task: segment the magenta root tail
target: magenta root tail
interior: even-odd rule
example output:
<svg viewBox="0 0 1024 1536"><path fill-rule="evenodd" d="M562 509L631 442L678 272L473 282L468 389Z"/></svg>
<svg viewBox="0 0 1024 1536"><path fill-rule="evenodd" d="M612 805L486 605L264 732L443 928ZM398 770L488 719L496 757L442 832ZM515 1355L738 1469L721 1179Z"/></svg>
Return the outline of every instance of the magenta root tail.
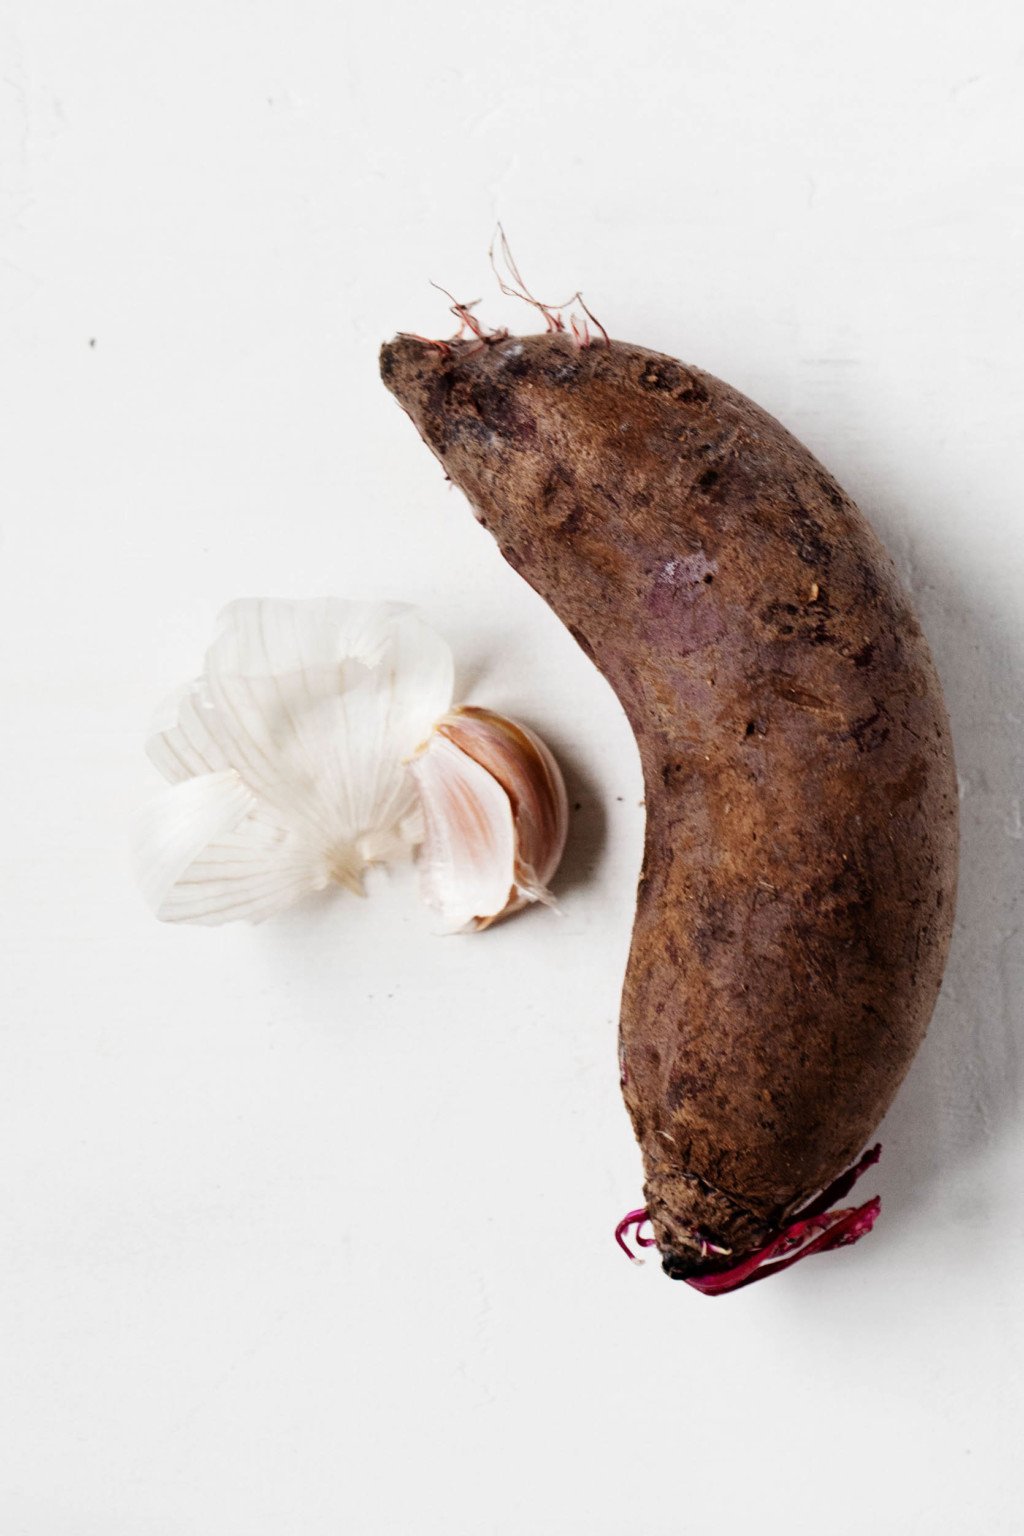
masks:
<svg viewBox="0 0 1024 1536"><path fill-rule="evenodd" d="M876 1196L859 1207L831 1210L830 1206L847 1195L864 1172L879 1161L881 1145L874 1145L855 1164L800 1210L788 1224L765 1246L729 1268L702 1275L686 1277L686 1283L706 1295L727 1294L779 1273L812 1254L831 1251L854 1243L871 1231L881 1209L880 1197ZM641 1226L650 1219L646 1207L628 1212L615 1229L615 1240L633 1263L642 1263L626 1243L626 1236L633 1227L635 1241L640 1248L654 1246L655 1238L641 1235ZM698 1234L703 1255L715 1253L714 1247Z"/></svg>

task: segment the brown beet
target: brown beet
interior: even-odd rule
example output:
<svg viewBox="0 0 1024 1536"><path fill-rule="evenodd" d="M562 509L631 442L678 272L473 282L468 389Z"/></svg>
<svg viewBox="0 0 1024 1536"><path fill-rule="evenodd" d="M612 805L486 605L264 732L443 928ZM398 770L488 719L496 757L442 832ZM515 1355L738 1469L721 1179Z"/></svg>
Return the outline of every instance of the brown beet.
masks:
<svg viewBox="0 0 1024 1536"><path fill-rule="evenodd" d="M623 1092L643 1152L648 1210L667 1273L687 1279L731 1265L776 1239L787 1219L856 1157L887 1108L923 1036L938 993L953 920L957 857L957 796L947 715L927 645L888 555L858 510L811 454L754 403L703 372L630 344L578 346L564 333L437 346L401 336L381 350L382 377L517 571L546 599L617 691L638 739L646 784L647 836L620 1025Z"/></svg>

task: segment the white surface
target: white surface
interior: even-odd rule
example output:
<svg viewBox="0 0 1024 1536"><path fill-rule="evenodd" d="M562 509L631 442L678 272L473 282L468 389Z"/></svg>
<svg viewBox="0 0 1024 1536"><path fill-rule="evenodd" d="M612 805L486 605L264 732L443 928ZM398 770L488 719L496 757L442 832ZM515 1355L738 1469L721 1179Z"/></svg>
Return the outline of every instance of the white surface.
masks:
<svg viewBox="0 0 1024 1536"><path fill-rule="evenodd" d="M175 4L8 0L2 25L3 539L3 935L0 1527L5 1536L669 1536L695 1531L978 1536L1022 1531L1021 925L1024 626L1020 440L1023 27L1016 4L744 3L342 6L337 0L181 0ZM874 518L913 589L948 689L964 791L963 885L953 962L930 1037L884 1129L883 1222L865 1243L734 1297L712 1302L620 1258L610 1229L639 1195L639 1160L618 1095L614 1030L642 832L637 756L615 700L555 621L504 564L376 379L377 343L399 327L443 334L448 320L430 277L520 329L529 317L495 296L484 253L499 214L536 291L556 299L579 284L611 332L696 361L754 395L807 441ZM577 811L559 919L537 912L479 939L433 940L402 878L366 904L340 899L260 930L176 931L150 921L130 883L124 826L153 781L139 746L153 704L195 668L220 604L238 595L324 592L415 599L458 647L470 697L524 713L565 756Z"/></svg>

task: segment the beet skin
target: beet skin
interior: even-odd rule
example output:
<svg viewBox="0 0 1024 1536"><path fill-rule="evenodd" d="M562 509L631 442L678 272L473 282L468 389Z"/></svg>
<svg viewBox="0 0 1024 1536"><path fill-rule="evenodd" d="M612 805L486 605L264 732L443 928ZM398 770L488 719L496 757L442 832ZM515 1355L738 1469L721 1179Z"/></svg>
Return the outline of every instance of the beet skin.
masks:
<svg viewBox="0 0 1024 1536"><path fill-rule="evenodd" d="M927 645L888 555L856 507L806 449L752 402L707 374L639 347L618 343L579 348L565 333L437 345L401 336L381 350L382 377L513 566L552 606L616 690L637 736L646 784L646 842L620 1025L623 1092L643 1152L647 1206L667 1273L690 1279L733 1265L777 1238L785 1222L858 1155L887 1108L925 1032L938 992L955 910L958 800L947 716Z"/></svg>

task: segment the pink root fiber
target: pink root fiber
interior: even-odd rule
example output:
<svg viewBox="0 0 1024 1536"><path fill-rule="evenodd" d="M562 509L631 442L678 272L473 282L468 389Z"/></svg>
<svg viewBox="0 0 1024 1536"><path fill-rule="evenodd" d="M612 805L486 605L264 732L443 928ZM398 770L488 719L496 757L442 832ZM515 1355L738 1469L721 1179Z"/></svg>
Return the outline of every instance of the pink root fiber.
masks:
<svg viewBox="0 0 1024 1536"><path fill-rule="evenodd" d="M851 1244L870 1231L880 1211L880 1198L876 1196L861 1207L836 1211L810 1219L794 1222L787 1226L779 1237L754 1254L729 1269L712 1274L688 1277L686 1283L706 1295L727 1294L781 1272L808 1256Z"/></svg>
<svg viewBox="0 0 1024 1536"><path fill-rule="evenodd" d="M635 1229L633 1237L638 1246L643 1247L655 1246L655 1239L641 1234L641 1228L649 1219L647 1208L638 1208L625 1215L615 1228L615 1240L632 1263L642 1264L643 1260L633 1253L626 1241L626 1237L631 1227Z"/></svg>
<svg viewBox="0 0 1024 1536"><path fill-rule="evenodd" d="M834 1202L845 1197L864 1172L879 1161L881 1146L876 1145L863 1154L859 1161L795 1214L791 1220L768 1244L731 1267L710 1273L685 1277L687 1284L708 1296L727 1294L779 1273L812 1254L826 1252L852 1244L871 1231L881 1209L880 1197L876 1196L859 1207L830 1210ZM641 1263L625 1242L625 1234L634 1226L636 1243L642 1247L653 1246L655 1239L640 1236L640 1227L650 1218L645 1207L627 1213L615 1230L616 1241L633 1263ZM694 1233L703 1258L723 1253L699 1233Z"/></svg>
<svg viewBox="0 0 1024 1536"><path fill-rule="evenodd" d="M520 299L535 308L543 316L548 332L564 332L567 328L562 312L577 303L586 318L581 322L570 313L569 326L574 342L581 349L594 345L588 322L592 323L600 333L605 344L609 344L609 337L605 328L590 311L584 302L579 290L563 303L551 305L537 300L526 286L513 256L503 228L500 222L489 250L489 259L500 289L504 295ZM504 276L499 268L496 247L508 275Z"/></svg>

